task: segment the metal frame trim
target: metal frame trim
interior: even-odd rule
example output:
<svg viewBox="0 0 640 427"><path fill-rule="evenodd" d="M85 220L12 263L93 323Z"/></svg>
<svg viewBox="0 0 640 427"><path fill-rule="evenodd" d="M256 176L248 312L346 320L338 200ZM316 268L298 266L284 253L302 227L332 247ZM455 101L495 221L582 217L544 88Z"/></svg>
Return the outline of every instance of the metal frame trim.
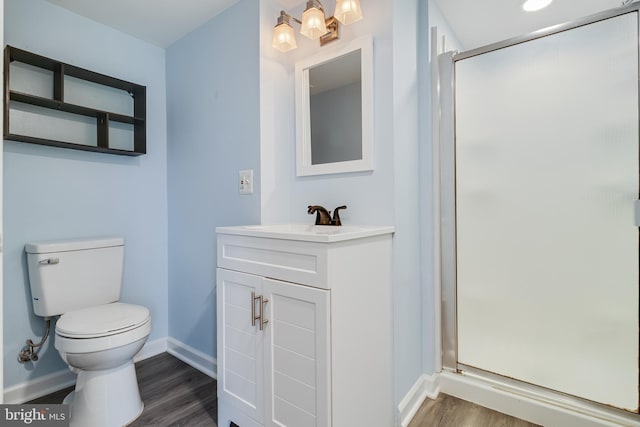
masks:
<svg viewBox="0 0 640 427"><path fill-rule="evenodd" d="M484 46L466 51L454 54L453 61L457 61L519 44L583 26L632 12L640 12L640 3L633 3L615 9L611 9L582 18L564 23L551 26L523 35L511 38Z"/></svg>

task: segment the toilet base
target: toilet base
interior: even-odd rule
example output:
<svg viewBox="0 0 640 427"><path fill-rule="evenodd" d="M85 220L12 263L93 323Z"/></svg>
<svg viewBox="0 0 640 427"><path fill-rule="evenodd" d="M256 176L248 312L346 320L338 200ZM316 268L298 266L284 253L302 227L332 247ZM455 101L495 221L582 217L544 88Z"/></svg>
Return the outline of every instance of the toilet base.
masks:
<svg viewBox="0 0 640 427"><path fill-rule="evenodd" d="M139 417L143 410L144 405L140 397L135 368L132 360L122 365L111 369L86 371L77 369L78 375L75 390L66 397L63 403L70 405L70 427L119 427L129 424Z"/></svg>

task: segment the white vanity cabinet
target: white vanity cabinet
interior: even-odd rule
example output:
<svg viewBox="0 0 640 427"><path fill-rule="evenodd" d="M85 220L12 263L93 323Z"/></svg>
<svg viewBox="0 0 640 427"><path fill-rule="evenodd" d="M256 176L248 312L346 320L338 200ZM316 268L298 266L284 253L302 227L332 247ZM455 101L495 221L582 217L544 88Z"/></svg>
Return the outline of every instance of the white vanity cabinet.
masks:
<svg viewBox="0 0 640 427"><path fill-rule="evenodd" d="M321 228L290 226L218 227L217 318L218 426L351 427L355 426L388 427L393 425L392 358L391 243L393 227Z"/></svg>

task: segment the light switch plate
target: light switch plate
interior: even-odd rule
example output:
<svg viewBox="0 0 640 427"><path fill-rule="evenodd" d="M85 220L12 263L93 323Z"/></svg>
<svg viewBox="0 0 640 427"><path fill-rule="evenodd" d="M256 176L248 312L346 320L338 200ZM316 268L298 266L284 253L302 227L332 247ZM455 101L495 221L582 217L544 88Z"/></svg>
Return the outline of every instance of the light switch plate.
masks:
<svg viewBox="0 0 640 427"><path fill-rule="evenodd" d="M253 169L247 170L239 170L239 194L253 194Z"/></svg>

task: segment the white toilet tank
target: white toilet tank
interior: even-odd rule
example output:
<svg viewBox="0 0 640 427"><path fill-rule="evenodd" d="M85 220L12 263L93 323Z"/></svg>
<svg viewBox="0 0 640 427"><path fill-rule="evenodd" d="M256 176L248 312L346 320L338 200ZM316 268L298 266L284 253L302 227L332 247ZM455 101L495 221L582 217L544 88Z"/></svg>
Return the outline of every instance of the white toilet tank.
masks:
<svg viewBox="0 0 640 427"><path fill-rule="evenodd" d="M34 314L45 317L60 315L70 311L118 301L120 297L123 271L124 251L124 238L98 238L91 239L33 242L25 244Z"/></svg>

